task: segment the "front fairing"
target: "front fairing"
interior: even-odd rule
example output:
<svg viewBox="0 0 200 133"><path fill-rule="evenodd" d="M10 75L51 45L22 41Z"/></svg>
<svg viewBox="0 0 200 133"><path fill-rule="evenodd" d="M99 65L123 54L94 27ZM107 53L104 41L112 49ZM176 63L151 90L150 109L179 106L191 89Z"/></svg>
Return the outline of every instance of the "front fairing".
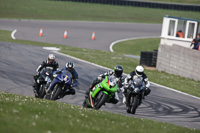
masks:
<svg viewBox="0 0 200 133"><path fill-rule="evenodd" d="M117 83L116 85L112 87L111 85L110 87L110 81L108 77L106 76L104 80L100 83L95 86L90 93L93 98L94 98L99 91L102 91L108 95L113 95L116 91L117 93L118 87Z"/></svg>
<svg viewBox="0 0 200 133"><path fill-rule="evenodd" d="M116 85L112 87L111 85L110 87L110 81L108 77L106 76L104 80L100 83L100 86L106 90L107 91L113 93L117 92L118 88L118 87L117 83Z"/></svg>
<svg viewBox="0 0 200 133"><path fill-rule="evenodd" d="M53 73L52 69L46 69L42 70L40 74L42 79L46 81L50 78L51 79L52 79Z"/></svg>
<svg viewBox="0 0 200 133"><path fill-rule="evenodd" d="M66 85L71 85L72 83L72 81L70 77L69 76L62 73L60 74L59 74L56 76L57 82L62 83Z"/></svg>
<svg viewBox="0 0 200 133"><path fill-rule="evenodd" d="M131 83L131 84L128 90L128 93L141 94L143 93L144 87L144 83L141 81L133 80Z"/></svg>

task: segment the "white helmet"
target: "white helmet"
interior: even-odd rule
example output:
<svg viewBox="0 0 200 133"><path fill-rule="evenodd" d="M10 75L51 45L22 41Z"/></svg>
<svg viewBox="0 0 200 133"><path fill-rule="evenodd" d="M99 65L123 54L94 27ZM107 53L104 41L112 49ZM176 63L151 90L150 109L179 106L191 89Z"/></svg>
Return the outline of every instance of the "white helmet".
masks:
<svg viewBox="0 0 200 133"><path fill-rule="evenodd" d="M141 66L137 66L136 68L136 72L135 70L137 76L142 76L144 72L144 68Z"/></svg>
<svg viewBox="0 0 200 133"><path fill-rule="evenodd" d="M55 55L51 54L49 54L48 59L48 63L52 63L55 62Z"/></svg>

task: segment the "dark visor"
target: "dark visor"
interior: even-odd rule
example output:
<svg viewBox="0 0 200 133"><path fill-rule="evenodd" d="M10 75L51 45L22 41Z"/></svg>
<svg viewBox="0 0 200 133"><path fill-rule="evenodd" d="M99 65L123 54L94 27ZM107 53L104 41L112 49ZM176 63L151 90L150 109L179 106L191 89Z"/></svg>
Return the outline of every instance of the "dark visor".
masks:
<svg viewBox="0 0 200 133"><path fill-rule="evenodd" d="M138 72L136 69L136 71L138 75L142 75L144 73L142 72Z"/></svg>

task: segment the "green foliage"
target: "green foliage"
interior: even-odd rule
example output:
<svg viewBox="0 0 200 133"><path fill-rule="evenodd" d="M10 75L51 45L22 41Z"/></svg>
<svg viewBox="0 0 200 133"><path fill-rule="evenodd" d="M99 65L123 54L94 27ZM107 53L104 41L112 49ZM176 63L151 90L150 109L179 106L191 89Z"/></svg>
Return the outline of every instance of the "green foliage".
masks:
<svg viewBox="0 0 200 133"><path fill-rule="evenodd" d="M89 132L96 133L108 133L112 132L116 133L127 132L145 132L156 133L160 132L165 133L178 133L176 132L185 133L194 133L200 130L191 129L183 127L176 126L172 124L163 123L145 119L141 118L135 118L103 111L98 111L90 109L86 109L79 106L70 105L65 103L55 101L51 101L22 96L6 93L0 92L0 117L1 119L0 124L0 128L2 133L10 132L19 133L34 133L38 132L45 133L89 133Z"/></svg>
<svg viewBox="0 0 200 133"><path fill-rule="evenodd" d="M37 19L60 20L70 20L93 21L99 21L122 22L127 22L150 23L162 23L162 19L164 15L168 15L180 17L184 17L196 19L200 19L199 12L183 11L169 10L157 9L145 8L126 6L117 6L109 5L84 3L64 1L42 0L0 0L0 18L31 19Z"/></svg>

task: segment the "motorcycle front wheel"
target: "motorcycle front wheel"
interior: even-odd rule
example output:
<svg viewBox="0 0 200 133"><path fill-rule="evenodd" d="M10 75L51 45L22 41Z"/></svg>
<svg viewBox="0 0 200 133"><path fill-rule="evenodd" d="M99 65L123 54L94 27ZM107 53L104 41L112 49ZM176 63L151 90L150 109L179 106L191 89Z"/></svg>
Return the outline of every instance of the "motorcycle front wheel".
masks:
<svg viewBox="0 0 200 133"><path fill-rule="evenodd" d="M59 87L58 83L54 88L51 94L51 98L49 99L54 100L58 99L58 97L60 94L62 90L60 85Z"/></svg>
<svg viewBox="0 0 200 133"><path fill-rule="evenodd" d="M130 100L130 113L135 114L136 110L138 106L139 100L137 96L131 95Z"/></svg>
<svg viewBox="0 0 200 133"><path fill-rule="evenodd" d="M108 98L108 95L102 92L103 93L98 95L100 95L100 98L96 101L94 102L96 102L95 105L95 109L97 109L97 110L101 108L102 105L104 105Z"/></svg>
<svg viewBox="0 0 200 133"><path fill-rule="evenodd" d="M45 94L45 84L41 84L39 90L39 95L38 93L39 97L40 98L44 98Z"/></svg>

